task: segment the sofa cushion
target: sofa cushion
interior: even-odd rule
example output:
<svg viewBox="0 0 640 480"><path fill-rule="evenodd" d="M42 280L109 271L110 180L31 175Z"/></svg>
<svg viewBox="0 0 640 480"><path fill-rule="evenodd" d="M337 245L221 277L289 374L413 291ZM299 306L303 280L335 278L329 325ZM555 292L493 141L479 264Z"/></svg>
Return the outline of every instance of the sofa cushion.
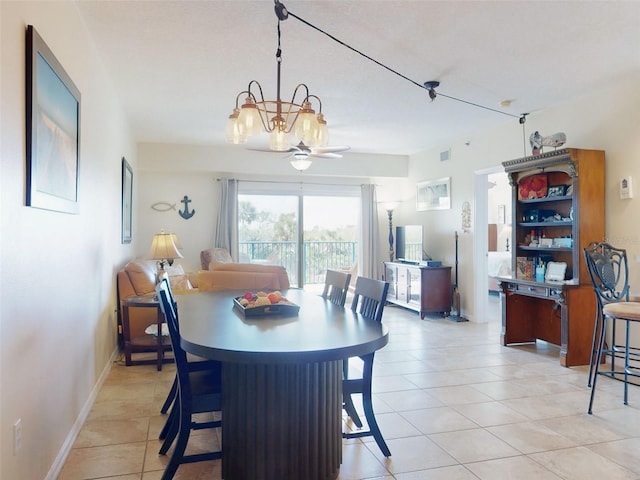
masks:
<svg viewBox="0 0 640 480"><path fill-rule="evenodd" d="M253 291L264 290L282 290L288 288L288 282L283 284L281 281L281 276L270 272L240 271L228 271L218 270L212 271L202 270L198 272L198 288L200 292L224 290L249 290Z"/></svg>
<svg viewBox="0 0 640 480"><path fill-rule="evenodd" d="M208 269L211 262L214 261L220 263L232 263L233 259L227 249L223 248L213 248L211 249L203 250L200 255L201 263L201 267L204 271Z"/></svg>
<svg viewBox="0 0 640 480"><path fill-rule="evenodd" d="M155 284L157 269L156 262L152 260L136 259L125 265L125 269L130 279L132 285L137 295L144 295L153 292L155 289Z"/></svg>

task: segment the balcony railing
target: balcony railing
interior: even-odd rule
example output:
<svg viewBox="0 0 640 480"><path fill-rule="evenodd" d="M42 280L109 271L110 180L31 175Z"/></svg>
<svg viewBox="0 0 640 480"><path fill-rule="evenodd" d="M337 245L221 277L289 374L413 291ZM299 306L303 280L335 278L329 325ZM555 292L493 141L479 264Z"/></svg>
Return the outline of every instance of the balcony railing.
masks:
<svg viewBox="0 0 640 480"><path fill-rule="evenodd" d="M356 261L356 242L350 241L310 241L303 243L302 259L304 285L311 284L323 283L327 269L343 269L352 267ZM296 242L280 241L267 242L259 241L239 242L240 262L273 264L282 265L287 269L291 285L298 285L297 253Z"/></svg>

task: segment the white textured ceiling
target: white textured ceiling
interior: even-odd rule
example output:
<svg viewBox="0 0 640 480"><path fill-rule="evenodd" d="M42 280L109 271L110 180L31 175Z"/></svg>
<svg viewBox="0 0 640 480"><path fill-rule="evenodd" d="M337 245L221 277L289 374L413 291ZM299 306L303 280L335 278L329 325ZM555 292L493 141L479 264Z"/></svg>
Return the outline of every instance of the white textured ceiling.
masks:
<svg viewBox="0 0 640 480"><path fill-rule="evenodd" d="M616 83L640 71L640 1L374 1L282 0L288 10L421 85L426 80L440 80L439 97L431 103L427 91L356 54L294 18L282 22L282 98L289 99L296 84L305 83L322 101L333 145L349 145L354 152L406 155L445 144L450 140L496 124L518 123L518 119L445 98L450 96L515 115L540 111ZM206 145L224 144L224 126L234 106L236 95L253 79L260 81L266 98L275 98L277 22L272 0L148 1L78 0L78 6L126 109L137 141ZM504 99L514 100L509 108L499 106Z"/></svg>

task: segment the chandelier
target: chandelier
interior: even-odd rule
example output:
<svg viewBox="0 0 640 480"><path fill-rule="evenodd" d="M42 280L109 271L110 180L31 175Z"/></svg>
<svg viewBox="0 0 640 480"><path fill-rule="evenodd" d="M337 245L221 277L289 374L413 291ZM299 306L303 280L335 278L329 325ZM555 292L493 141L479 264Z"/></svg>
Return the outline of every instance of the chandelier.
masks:
<svg viewBox="0 0 640 480"><path fill-rule="evenodd" d="M237 95L234 109L227 124L225 135L228 143L239 144L245 143L248 137L267 131L270 135L269 149L275 151L289 151L292 143L300 143L309 147L326 147L328 143L328 133L327 124L322 113L322 105L319 97L310 94L307 85L301 83L296 86L290 101L283 101L281 97L281 66L282 62L280 22L288 18L289 13L284 5L278 0L274 0L274 9L278 20L277 31L278 47L276 52L277 74L277 95L275 100L265 100L260 83L254 79L250 81L247 89ZM239 108L239 99L245 95L244 104ZM313 102L317 102L318 114L313 107Z"/></svg>

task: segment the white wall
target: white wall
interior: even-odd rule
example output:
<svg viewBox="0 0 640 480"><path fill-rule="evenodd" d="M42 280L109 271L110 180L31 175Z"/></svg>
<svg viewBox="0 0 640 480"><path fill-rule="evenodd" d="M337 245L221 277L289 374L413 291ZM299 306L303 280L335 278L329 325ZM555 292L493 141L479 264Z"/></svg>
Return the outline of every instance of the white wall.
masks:
<svg viewBox="0 0 640 480"><path fill-rule="evenodd" d="M74 4L70 2L4 2L0 3L1 31L1 68L0 183L1 214L0 266L0 478L5 479L53 479L62 458L90 405L103 373L109 369L116 346L115 297L115 273L136 245L120 245L121 159L124 155L135 168L136 152L111 84ZM27 24L33 25L56 56L81 92L81 132L79 194L79 215L73 215L25 207L25 33ZM17 419L22 419L23 448L14 456L12 426Z"/></svg>

